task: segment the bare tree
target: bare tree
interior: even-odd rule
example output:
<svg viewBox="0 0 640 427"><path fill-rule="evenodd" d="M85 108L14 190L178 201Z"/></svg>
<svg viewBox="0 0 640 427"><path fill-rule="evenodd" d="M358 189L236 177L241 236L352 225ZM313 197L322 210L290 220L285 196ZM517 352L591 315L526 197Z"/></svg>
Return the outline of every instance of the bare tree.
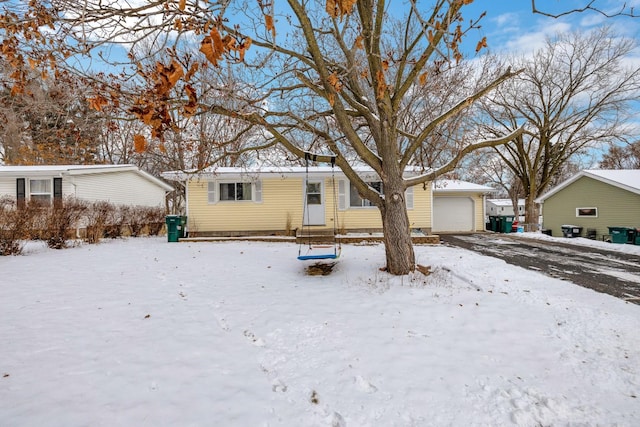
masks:
<svg viewBox="0 0 640 427"><path fill-rule="evenodd" d="M62 75L43 81L40 76L32 74L24 85L25 92L12 95L8 89L0 90L0 144L2 148L2 160L8 164L34 164L95 163L99 161L97 150L97 137L102 123L100 114L90 108L82 95L86 88L82 80L69 79Z"/></svg>
<svg viewBox="0 0 640 427"><path fill-rule="evenodd" d="M548 40L546 46L531 57L520 57L518 64L525 68L524 72L498 89L486 105L487 122L480 125L486 136L500 135L527 123L525 132L506 145L496 148L496 152L521 183L526 195L526 222L537 224L538 213L534 200L565 175L571 160L593 148L617 141L624 141L637 131L629 123L629 104L637 99L640 87L640 69L625 66L625 59L636 45L632 40L617 37L606 27L587 34L564 34Z"/></svg>
<svg viewBox="0 0 640 427"><path fill-rule="evenodd" d="M553 13L549 12L544 5L542 10L538 8L536 0L531 0L531 8L533 13L555 18L572 14L576 14L590 12L598 14L608 18L618 17L618 16L634 18L640 17L640 14L637 12L632 3L624 2L613 7L610 7L606 4L597 3L597 0L593 0L585 1L584 5L581 7L570 9L566 9Z"/></svg>
<svg viewBox="0 0 640 427"><path fill-rule="evenodd" d="M640 169L640 141L635 142L627 145L620 146L618 145L613 145L608 152L604 154L601 162L600 167L604 169Z"/></svg>

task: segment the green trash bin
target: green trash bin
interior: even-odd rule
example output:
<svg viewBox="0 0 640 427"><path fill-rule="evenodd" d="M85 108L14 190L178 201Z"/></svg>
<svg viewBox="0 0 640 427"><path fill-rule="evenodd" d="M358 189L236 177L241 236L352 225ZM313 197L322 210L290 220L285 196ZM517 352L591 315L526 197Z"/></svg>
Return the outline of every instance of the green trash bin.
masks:
<svg viewBox="0 0 640 427"><path fill-rule="evenodd" d="M501 227L500 231L504 233L509 233L512 231L512 227L515 216L500 216L500 223Z"/></svg>
<svg viewBox="0 0 640 427"><path fill-rule="evenodd" d="M634 244L636 245L640 245L640 228L637 228L635 231L635 235Z"/></svg>
<svg viewBox="0 0 640 427"><path fill-rule="evenodd" d="M628 232L629 228L625 227L609 226L608 229L611 236L611 242L618 244L623 244L627 243L628 239Z"/></svg>
<svg viewBox="0 0 640 427"><path fill-rule="evenodd" d="M167 234L168 242L177 242L181 236L182 230L183 228L181 224L181 217L177 215L167 215L165 219L166 224L167 228Z"/></svg>
<svg viewBox="0 0 640 427"><path fill-rule="evenodd" d="M498 218L495 216L489 216L490 224L490 230L494 232L498 231L497 226Z"/></svg>
<svg viewBox="0 0 640 427"><path fill-rule="evenodd" d="M180 216L180 224L178 228L178 237L181 238L185 238L186 236L186 229L187 217L185 216Z"/></svg>

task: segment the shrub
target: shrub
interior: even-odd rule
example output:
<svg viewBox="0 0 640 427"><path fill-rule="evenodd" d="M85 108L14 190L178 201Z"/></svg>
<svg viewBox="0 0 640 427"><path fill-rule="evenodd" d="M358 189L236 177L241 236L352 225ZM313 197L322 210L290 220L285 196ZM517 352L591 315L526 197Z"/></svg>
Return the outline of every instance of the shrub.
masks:
<svg viewBox="0 0 640 427"><path fill-rule="evenodd" d="M89 204L85 214L86 224L86 232L85 241L89 243L98 243L101 239L109 234L109 237L119 237L120 234L115 235L114 224L116 217L117 209L111 204L105 201L99 201Z"/></svg>
<svg viewBox="0 0 640 427"><path fill-rule="evenodd" d="M23 249L25 240L30 238L30 234L34 221L35 210L33 204L26 204L18 210L16 201L8 196L0 198L0 255L17 255L21 253Z"/></svg>
<svg viewBox="0 0 640 427"><path fill-rule="evenodd" d="M67 247L66 241L72 236L76 225L88 208L88 203L70 197L65 199L59 206L50 206L42 208L42 214L44 229L41 238L46 241L48 247L55 249L61 249Z"/></svg>

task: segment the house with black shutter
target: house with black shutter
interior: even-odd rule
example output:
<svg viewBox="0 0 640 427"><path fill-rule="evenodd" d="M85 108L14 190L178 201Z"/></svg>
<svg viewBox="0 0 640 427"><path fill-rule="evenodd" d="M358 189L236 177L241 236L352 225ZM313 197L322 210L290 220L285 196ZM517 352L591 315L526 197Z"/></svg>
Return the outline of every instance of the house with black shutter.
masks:
<svg viewBox="0 0 640 427"><path fill-rule="evenodd" d="M0 197L9 196L17 201L19 206L26 201L38 202L46 205L55 204L69 197L90 202L97 201L105 201L115 205L124 205L158 207L165 207L165 196L173 187L132 165L38 165L36 166L0 166Z"/></svg>

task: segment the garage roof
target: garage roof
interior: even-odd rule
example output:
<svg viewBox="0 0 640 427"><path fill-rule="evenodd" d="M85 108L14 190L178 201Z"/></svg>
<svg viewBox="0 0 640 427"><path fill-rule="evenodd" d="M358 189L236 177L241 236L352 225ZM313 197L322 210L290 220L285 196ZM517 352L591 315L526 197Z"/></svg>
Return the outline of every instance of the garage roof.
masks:
<svg viewBox="0 0 640 427"><path fill-rule="evenodd" d="M548 198L571 184L580 178L584 177L588 177L631 192L636 194L640 194L640 169L630 169L628 170L584 170L575 175L571 178L563 182L548 192L544 194L535 200L538 203L542 203Z"/></svg>
<svg viewBox="0 0 640 427"><path fill-rule="evenodd" d="M433 193L454 192L465 192L488 193L495 191L495 189L491 187L477 184L469 182L458 180L453 180L437 179L433 184Z"/></svg>

